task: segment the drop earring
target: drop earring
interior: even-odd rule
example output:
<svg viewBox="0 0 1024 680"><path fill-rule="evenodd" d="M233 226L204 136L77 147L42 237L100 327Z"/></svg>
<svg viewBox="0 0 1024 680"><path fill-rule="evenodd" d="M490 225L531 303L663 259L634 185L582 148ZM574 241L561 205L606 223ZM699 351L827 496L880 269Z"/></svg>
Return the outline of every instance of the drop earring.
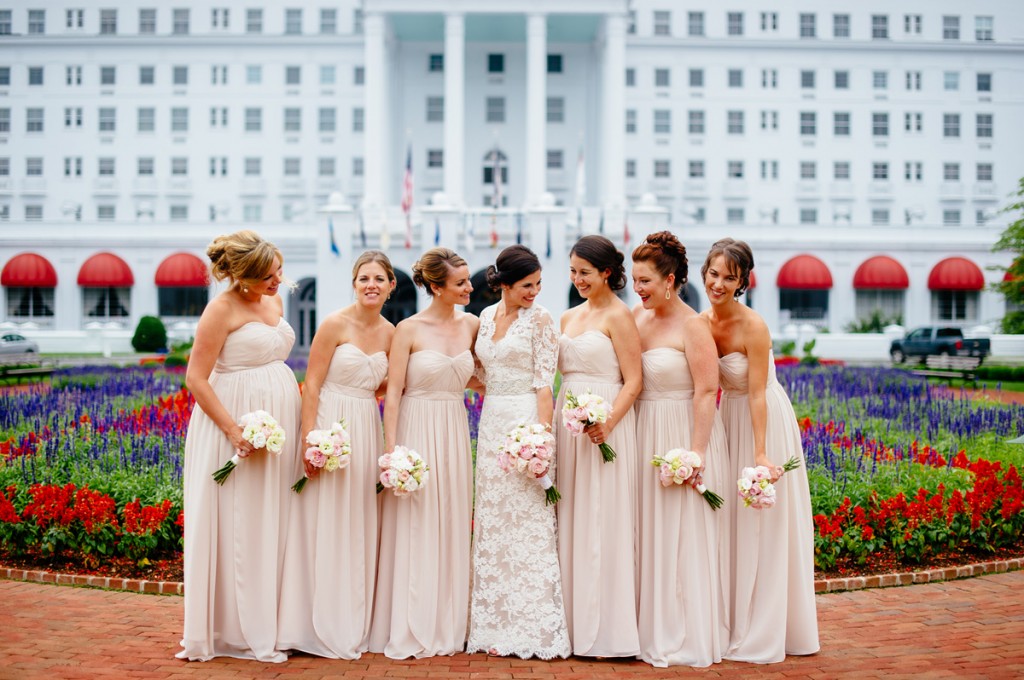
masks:
<svg viewBox="0 0 1024 680"><path fill-rule="evenodd" d="M665 299L670 301L671 297L671 289L667 288L665 292Z"/></svg>

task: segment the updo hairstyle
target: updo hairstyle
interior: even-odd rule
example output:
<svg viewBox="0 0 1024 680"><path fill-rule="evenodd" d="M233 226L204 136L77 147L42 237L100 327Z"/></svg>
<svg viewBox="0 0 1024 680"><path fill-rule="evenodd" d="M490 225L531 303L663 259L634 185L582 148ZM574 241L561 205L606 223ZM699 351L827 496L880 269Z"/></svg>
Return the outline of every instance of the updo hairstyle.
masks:
<svg viewBox="0 0 1024 680"><path fill-rule="evenodd" d="M645 262L650 264L662 277L666 278L673 273L675 277L674 285L677 292L686 285L688 277L688 261L685 247L674 234L668 231L661 231L649 235L632 253L632 261L637 262Z"/></svg>
<svg viewBox="0 0 1024 680"><path fill-rule="evenodd" d="M207 255L211 262L211 275L218 281L228 280L241 283L258 281L266 277L274 262L274 257L278 258L280 265L284 260L281 251L272 243L264 239L253 230L242 230L237 232L216 237L207 248Z"/></svg>
<svg viewBox="0 0 1024 680"><path fill-rule="evenodd" d="M500 291L503 284L510 286L541 269L540 261L534 252L525 246L516 244L505 248L497 257L495 263L486 269L486 280L489 287L494 291Z"/></svg>
<svg viewBox="0 0 1024 680"><path fill-rule="evenodd" d="M451 249L444 247L435 247L426 251L412 267L413 279L414 284L421 287L430 295L434 294L434 287L441 288L445 287L450 271L456 268L467 265L466 261Z"/></svg>
<svg viewBox="0 0 1024 680"><path fill-rule="evenodd" d="M625 269L623 264L624 256L609 239L599 235L588 235L579 239L570 251L570 256L575 255L585 260L600 271L611 270L607 281L610 288L615 291L623 289L626 283Z"/></svg>
<svg viewBox="0 0 1024 680"><path fill-rule="evenodd" d="M739 297L749 288L750 274L754 267L754 261L752 251L746 242L728 238L724 238L713 244L701 269L702 280L705 276L712 260L719 256L724 256L730 267L730 271L738 276L740 280L740 284L735 292L735 298Z"/></svg>

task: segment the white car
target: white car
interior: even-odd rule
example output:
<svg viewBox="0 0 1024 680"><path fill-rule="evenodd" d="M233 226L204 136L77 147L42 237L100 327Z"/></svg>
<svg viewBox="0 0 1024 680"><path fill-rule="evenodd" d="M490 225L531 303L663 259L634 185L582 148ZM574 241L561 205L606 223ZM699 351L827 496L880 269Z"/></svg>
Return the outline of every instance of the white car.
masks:
<svg viewBox="0 0 1024 680"><path fill-rule="evenodd" d="M39 352L39 345L34 341L30 340L19 334L15 333L5 333L0 338L0 354L26 354Z"/></svg>

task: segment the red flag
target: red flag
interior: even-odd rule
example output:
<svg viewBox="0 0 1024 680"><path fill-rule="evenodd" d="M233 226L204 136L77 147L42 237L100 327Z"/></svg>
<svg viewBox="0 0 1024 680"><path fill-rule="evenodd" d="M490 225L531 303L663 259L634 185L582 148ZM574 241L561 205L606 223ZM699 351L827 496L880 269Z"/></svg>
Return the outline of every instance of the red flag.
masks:
<svg viewBox="0 0 1024 680"><path fill-rule="evenodd" d="M624 222L624 229L623 233L624 243L624 247L628 247L630 245L631 237L628 222L628 217Z"/></svg>
<svg viewBox="0 0 1024 680"><path fill-rule="evenodd" d="M411 210L413 206L414 198L413 171L412 160L411 143L407 149L407 156L403 181L401 204L401 209L405 215L406 223L405 248L412 248Z"/></svg>

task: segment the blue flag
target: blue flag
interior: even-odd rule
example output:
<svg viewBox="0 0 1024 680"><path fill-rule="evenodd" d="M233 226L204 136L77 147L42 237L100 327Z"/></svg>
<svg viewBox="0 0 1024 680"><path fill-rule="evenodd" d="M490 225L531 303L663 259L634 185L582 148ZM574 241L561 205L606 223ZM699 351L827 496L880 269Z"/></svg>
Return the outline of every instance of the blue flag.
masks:
<svg viewBox="0 0 1024 680"><path fill-rule="evenodd" d="M329 231L330 249L332 253L336 256L340 257L340 251L336 242L334 229L333 224L333 219L329 217Z"/></svg>
<svg viewBox="0 0 1024 680"><path fill-rule="evenodd" d="M550 260L552 253L552 244L551 225L550 218L548 218L546 224L546 253L545 257Z"/></svg>
<svg viewBox="0 0 1024 680"><path fill-rule="evenodd" d="M439 220L435 217L435 226L434 241L434 245L436 246L440 245L441 230L440 229Z"/></svg>
<svg viewBox="0 0 1024 680"><path fill-rule="evenodd" d="M522 213L516 213L516 244L522 244L523 217Z"/></svg>

